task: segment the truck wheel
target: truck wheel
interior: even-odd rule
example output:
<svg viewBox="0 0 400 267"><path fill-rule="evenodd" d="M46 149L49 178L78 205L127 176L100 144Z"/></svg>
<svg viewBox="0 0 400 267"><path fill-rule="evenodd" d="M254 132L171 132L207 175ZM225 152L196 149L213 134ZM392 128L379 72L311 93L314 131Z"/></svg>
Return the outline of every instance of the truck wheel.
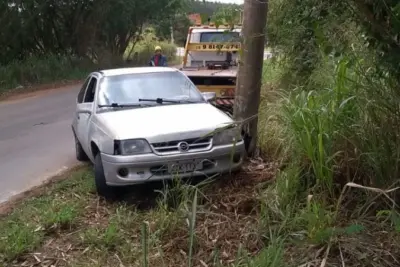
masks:
<svg viewBox="0 0 400 267"><path fill-rule="evenodd" d="M96 157L95 155L94 168L95 184L98 195L103 197L107 200L114 200L117 196L115 187L109 186L106 184L106 180L103 167L101 158L100 153L97 153Z"/></svg>
<svg viewBox="0 0 400 267"><path fill-rule="evenodd" d="M76 155L76 159L79 161L84 162L88 161L89 159L87 155L83 149L82 146L79 141L76 137L77 136L74 136L75 140Z"/></svg>

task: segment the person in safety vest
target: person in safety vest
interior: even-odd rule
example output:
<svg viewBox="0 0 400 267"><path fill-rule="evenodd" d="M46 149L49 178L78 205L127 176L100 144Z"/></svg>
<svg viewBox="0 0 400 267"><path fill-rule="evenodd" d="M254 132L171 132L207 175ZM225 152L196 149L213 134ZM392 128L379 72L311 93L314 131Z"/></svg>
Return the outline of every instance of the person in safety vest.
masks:
<svg viewBox="0 0 400 267"><path fill-rule="evenodd" d="M162 50L160 46L156 46L155 48L155 52L153 56L151 58L149 62L149 66L168 66L167 62L167 58L163 55L162 54Z"/></svg>

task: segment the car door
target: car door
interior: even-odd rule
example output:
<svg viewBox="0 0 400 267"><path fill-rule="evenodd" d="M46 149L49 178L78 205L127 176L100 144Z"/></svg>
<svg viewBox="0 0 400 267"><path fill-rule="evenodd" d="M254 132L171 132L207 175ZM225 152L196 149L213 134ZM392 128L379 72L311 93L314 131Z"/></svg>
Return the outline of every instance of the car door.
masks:
<svg viewBox="0 0 400 267"><path fill-rule="evenodd" d="M87 77L80 90L77 97L76 102L76 108L72 123L72 127L75 135L78 137L76 134L77 128L77 116L80 105L81 104L83 103L84 98L89 82L91 79L91 75Z"/></svg>
<svg viewBox="0 0 400 267"><path fill-rule="evenodd" d="M90 146L90 142L89 131L91 118L93 114L94 110L94 104L95 94L98 82L96 77L92 75L89 78L88 84L84 95L82 103L78 103L77 105L76 118L77 124L76 130L76 134L84 150L90 158L91 157Z"/></svg>

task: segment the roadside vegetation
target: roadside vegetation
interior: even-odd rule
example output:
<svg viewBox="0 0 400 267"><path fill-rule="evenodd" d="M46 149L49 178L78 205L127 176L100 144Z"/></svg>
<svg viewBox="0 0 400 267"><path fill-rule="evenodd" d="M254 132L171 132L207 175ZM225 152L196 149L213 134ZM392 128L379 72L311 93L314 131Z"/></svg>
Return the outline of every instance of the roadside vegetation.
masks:
<svg viewBox="0 0 400 267"><path fill-rule="evenodd" d="M305 1L282 1L269 1L268 35L270 44L276 57L265 65L263 100L260 108L259 121L260 154L266 159L273 159L281 166L275 184L266 189L275 196L275 200L268 202L269 220L279 226L275 233L280 239L284 238L285 252L299 265L308 263L312 266L398 266L400 260L399 215L398 198L399 166L399 76L399 45L397 41L399 14L395 12L399 5L389 1L346 1L338 2L309 0Z"/></svg>
<svg viewBox="0 0 400 267"><path fill-rule="evenodd" d="M0 94L17 88L21 91L30 86L69 80L79 80L85 77L88 72L98 69L122 66L141 66L146 65L156 45L160 45L164 48L170 64L180 64L180 59L176 57L175 51L177 46L182 46L187 34L187 28L191 23L187 16L187 12L198 12L210 15L224 4L195 2L188 0L177 0L173 1L161 0L149 0L144 4L140 1L96 1L62 2L46 1L42 3L32 0L17 2L10 4L6 1L0 2L0 19L1 23L0 46ZM173 28L174 44L171 43L171 25Z"/></svg>
<svg viewBox="0 0 400 267"><path fill-rule="evenodd" d="M240 266L251 259L247 253L256 254L263 246L260 209L254 209L259 203L255 189L259 188L263 182L271 179L275 170L273 165L269 165L260 172L259 161L249 165L250 174L226 177L212 181L212 178L192 181L174 181L168 184L156 183L128 189L118 202L108 203L98 198L94 187L92 169L86 167L68 176L66 180L48 187L43 195L22 201L9 215L0 219L0 261L7 266L153 266L224 266L235 263Z"/></svg>
<svg viewBox="0 0 400 267"><path fill-rule="evenodd" d="M399 75L398 8L393 2L375 3L348 0L340 2L308 0L303 1L275 0L269 1L268 44L275 56L264 64L262 99L259 115L259 157L250 160L241 173L234 176L217 177L190 183L176 181L169 184L154 184L128 189L118 202L106 203L95 195L91 168L86 167L68 177L65 181L49 187L43 195L22 201L11 213L0 218L0 261L7 266L196 266L274 267L289 266L400 266L400 216L398 207L399 157L400 153L399 124ZM138 43L133 50L139 54L152 42L150 37Z"/></svg>

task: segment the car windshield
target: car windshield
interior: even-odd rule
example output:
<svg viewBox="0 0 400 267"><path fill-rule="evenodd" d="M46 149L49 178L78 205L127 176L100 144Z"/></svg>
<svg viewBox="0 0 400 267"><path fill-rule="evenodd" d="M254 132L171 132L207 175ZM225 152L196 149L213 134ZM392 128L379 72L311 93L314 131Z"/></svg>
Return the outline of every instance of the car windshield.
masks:
<svg viewBox="0 0 400 267"><path fill-rule="evenodd" d="M195 103L204 102L204 98L191 81L183 74L177 71L175 72L159 72L143 73L127 74L112 76L107 76L103 78L100 84L99 97L98 102L99 106L105 106L114 104L123 105L145 104L147 105L159 105L161 101L155 101L158 99L163 99L162 104Z"/></svg>

